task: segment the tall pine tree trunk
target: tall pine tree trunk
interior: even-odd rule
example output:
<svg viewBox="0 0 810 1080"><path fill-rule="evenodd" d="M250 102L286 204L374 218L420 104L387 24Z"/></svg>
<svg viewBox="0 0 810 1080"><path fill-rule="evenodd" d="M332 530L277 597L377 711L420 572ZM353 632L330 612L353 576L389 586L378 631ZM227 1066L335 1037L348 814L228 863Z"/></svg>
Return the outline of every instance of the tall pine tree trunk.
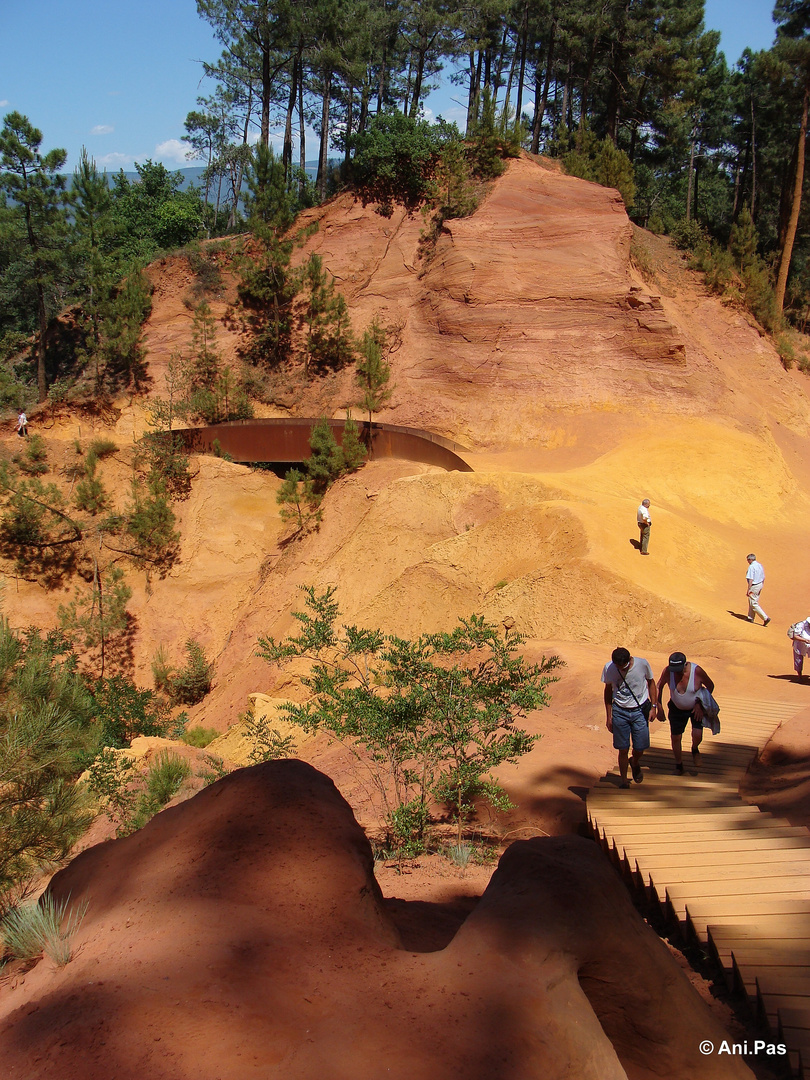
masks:
<svg viewBox="0 0 810 1080"><path fill-rule="evenodd" d="M539 110L535 99L535 111L532 141L532 153L538 153L540 133L548 100L548 95L554 58L554 54L556 31L556 20L552 20L549 38L549 44L544 81ZM538 83L536 71L536 90Z"/></svg>
<svg viewBox="0 0 810 1080"><path fill-rule="evenodd" d="M527 49L528 33L528 3L524 7L521 31L520 46L520 61L516 99L515 126L516 131L518 130L521 118Z"/></svg>
<svg viewBox="0 0 810 1080"><path fill-rule="evenodd" d="M305 116L304 109L303 86L303 76L304 66L302 62L300 66L298 76L298 104L299 126L299 166L300 170L299 185L299 197L302 201L305 193L306 173Z"/></svg>
<svg viewBox="0 0 810 1080"><path fill-rule="evenodd" d="M319 197L322 202L325 196L328 162L330 104L331 92L332 72L330 68L323 76L323 91L319 159L316 184Z"/></svg>
<svg viewBox="0 0 810 1080"><path fill-rule="evenodd" d="M801 205L804 172L805 150L808 116L808 104L810 100L810 84L805 83L802 105L802 113L797 144L796 163L791 210L783 246L780 253L779 266L775 291L775 303L777 316L781 316L783 310L788 276L798 223Z"/></svg>
<svg viewBox="0 0 810 1080"><path fill-rule="evenodd" d="M285 179L289 177L292 159L292 119L295 106L298 77L298 66L301 54L299 48L293 58L290 86L286 114L282 157Z"/></svg>

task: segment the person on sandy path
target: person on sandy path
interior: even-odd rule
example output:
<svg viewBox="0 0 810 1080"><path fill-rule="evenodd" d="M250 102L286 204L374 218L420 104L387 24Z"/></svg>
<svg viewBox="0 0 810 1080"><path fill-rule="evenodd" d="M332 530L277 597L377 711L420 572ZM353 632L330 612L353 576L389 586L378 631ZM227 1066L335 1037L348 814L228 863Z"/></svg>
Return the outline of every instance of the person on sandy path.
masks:
<svg viewBox="0 0 810 1080"><path fill-rule="evenodd" d="M27 417L23 409L20 412L18 416L16 430L19 437L27 437L28 433L27 424Z"/></svg>
<svg viewBox="0 0 810 1080"><path fill-rule="evenodd" d="M770 619L759 605L759 598L764 584L765 576L764 568L756 559L756 555L752 553L747 556L748 566L746 574L746 579L748 606L748 622L754 622L756 613L760 615L765 626L769 625Z"/></svg>
<svg viewBox="0 0 810 1080"><path fill-rule="evenodd" d="M788 629L788 636L792 638L794 669L799 677L803 677L803 662L805 657L810 657L810 614L806 620L795 623Z"/></svg>
<svg viewBox="0 0 810 1080"><path fill-rule="evenodd" d="M630 787L627 777L630 745L632 741L632 775L636 783L642 783L641 761L643 753L650 746L649 727L649 717L657 701L657 692L652 670L647 660L639 657L633 657L626 648L620 647L613 651L611 661L604 666L601 679L604 684L604 698L607 730L612 733L614 747L618 752L618 763L622 789Z"/></svg>
<svg viewBox="0 0 810 1080"><path fill-rule="evenodd" d="M637 511L637 522L640 534L640 553L643 555L648 555L648 549L651 527L651 516L649 511L650 503L650 499L646 498L642 500Z"/></svg>
<svg viewBox="0 0 810 1080"><path fill-rule="evenodd" d="M704 713L697 696L697 691L704 687L711 693L715 690L713 681L701 667L687 660L683 652L675 652L669 658L668 664L663 670L657 684L657 717L663 721L663 687L669 686L668 716L671 734L671 742L675 763L675 774L684 775L682 755L682 739L687 723L691 721L691 752L695 766L699 765L700 755L699 747L703 737L703 725Z"/></svg>

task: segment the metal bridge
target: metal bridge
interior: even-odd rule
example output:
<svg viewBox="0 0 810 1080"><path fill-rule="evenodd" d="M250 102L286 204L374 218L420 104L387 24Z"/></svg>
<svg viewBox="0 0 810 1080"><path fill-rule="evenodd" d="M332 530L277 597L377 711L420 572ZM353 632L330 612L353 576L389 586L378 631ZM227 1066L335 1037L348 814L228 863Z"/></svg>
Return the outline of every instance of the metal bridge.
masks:
<svg viewBox="0 0 810 1080"><path fill-rule="evenodd" d="M290 463L303 461L310 456L309 437L318 419L276 419L265 418L236 421L176 431L172 435L180 438L188 452L217 452L228 455L235 462ZM372 458L390 457L434 465L449 471L473 471L461 455L467 448L427 431L385 424L357 422L361 440L366 446L370 445ZM327 420L338 442L342 441L345 420Z"/></svg>

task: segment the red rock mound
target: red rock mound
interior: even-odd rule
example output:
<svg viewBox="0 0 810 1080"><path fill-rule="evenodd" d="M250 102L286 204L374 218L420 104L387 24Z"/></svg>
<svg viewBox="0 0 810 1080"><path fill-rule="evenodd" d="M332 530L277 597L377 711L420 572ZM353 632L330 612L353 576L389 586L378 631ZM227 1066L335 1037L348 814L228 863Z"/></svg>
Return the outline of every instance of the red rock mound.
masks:
<svg viewBox="0 0 810 1080"><path fill-rule="evenodd" d="M188 802L164 812L135 836L89 849L52 881L55 896L89 900L88 914L77 935L75 959L60 971L44 961L5 993L0 1012L0 1062L6 1077L75 1080L299 1078L465 1080L588 1078L653 1077L688 1078L750 1076L744 1067L699 1058L698 1039L724 1037L665 949L635 913L618 878L593 846L576 838L530 841L510 848L479 906L447 948L435 953L405 953L375 881L370 847L333 782L300 761L281 761L238 771Z"/></svg>

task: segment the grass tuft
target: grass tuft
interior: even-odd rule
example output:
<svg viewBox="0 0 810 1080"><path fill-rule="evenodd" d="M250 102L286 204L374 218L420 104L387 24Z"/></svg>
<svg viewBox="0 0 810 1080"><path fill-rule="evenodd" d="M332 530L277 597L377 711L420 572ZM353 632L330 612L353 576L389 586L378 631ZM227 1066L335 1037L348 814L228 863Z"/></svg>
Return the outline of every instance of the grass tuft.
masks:
<svg viewBox="0 0 810 1080"><path fill-rule="evenodd" d="M44 953L58 966L63 967L70 961L72 954L72 938L85 916L88 905L87 901L67 913L70 897L63 901L55 902L50 893L46 893L39 901L14 908L5 917L2 924L2 933L7 950L16 958L30 960Z"/></svg>

